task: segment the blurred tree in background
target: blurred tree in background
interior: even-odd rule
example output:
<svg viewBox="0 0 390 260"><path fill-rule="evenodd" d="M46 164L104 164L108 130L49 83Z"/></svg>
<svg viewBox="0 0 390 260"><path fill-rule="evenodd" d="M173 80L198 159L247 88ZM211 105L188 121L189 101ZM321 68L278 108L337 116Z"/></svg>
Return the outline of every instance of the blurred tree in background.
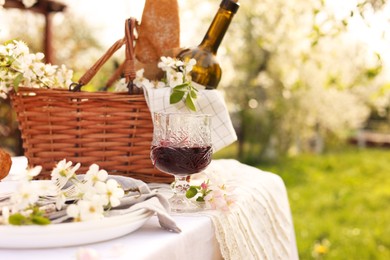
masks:
<svg viewBox="0 0 390 260"><path fill-rule="evenodd" d="M53 24L53 35L55 54L54 60L57 65L65 64L69 68L74 69L74 80L76 80L102 55L103 50L98 38L94 34L94 28L83 19L84 18L72 13L66 12L55 14ZM0 26L0 42L3 42L14 39L21 40L27 43L31 52L43 52L43 41L44 19L42 15L23 10L15 9L2 9L0 14L4 20L6 20L9 27ZM6 149L14 155L21 155L23 152L17 123L15 115L10 105L10 99L6 100L0 100L0 146ZM104 80L108 78L107 73L103 73L95 78L91 85L95 84L99 85Z"/></svg>
<svg viewBox="0 0 390 260"><path fill-rule="evenodd" d="M222 86L237 121L239 137L239 157L247 162L275 158L281 155L297 153L303 151L321 152L329 145L345 141L355 130L364 127L372 111L387 118L390 99L388 68L381 49L375 49L360 38L356 36L358 32L366 37L375 37L369 34L375 27L373 17L384 14L386 5L384 1L351 1L347 3L334 1L313 1L297 0L288 2L279 0L264 0L251 5L243 2L224 41L225 53L220 53L223 63L230 70L224 70ZM381 40L386 44L390 44L388 32L383 31Z"/></svg>

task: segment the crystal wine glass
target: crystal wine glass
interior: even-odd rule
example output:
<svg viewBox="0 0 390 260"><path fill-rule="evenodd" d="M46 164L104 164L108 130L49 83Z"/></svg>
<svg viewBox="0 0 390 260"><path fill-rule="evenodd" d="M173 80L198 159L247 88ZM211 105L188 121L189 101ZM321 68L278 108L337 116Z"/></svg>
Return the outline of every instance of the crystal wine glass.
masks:
<svg viewBox="0 0 390 260"><path fill-rule="evenodd" d="M196 210L196 206L186 198L185 194L189 187L188 178L190 175L201 172L210 164L212 155L211 131L210 127L211 117L205 114L175 113L154 113L154 124L153 139L151 149L151 159L155 167L163 172L174 175L175 179L173 186L174 196L169 199L172 212L188 212Z"/></svg>

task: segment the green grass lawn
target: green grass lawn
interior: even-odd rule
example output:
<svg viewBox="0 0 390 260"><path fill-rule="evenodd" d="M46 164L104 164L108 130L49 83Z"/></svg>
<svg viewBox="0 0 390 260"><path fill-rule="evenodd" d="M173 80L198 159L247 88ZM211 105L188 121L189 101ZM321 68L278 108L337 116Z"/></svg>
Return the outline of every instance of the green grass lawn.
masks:
<svg viewBox="0 0 390 260"><path fill-rule="evenodd" d="M347 148L342 151L329 152L322 155L302 155L292 158L286 158L274 163L259 163L256 167L278 174L282 177L287 187L294 223L300 259L390 259L390 150L370 149L357 149Z"/></svg>

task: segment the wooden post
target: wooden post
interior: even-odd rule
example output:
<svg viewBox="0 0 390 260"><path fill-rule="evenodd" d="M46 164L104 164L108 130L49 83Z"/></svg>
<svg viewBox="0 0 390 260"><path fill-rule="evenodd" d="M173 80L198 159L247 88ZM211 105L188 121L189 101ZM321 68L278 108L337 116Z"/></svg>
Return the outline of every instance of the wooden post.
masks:
<svg viewBox="0 0 390 260"><path fill-rule="evenodd" d="M45 62L54 64L55 62L54 57L54 53L52 32L52 13L63 12L66 6L65 4L58 2L50 0L38 0L36 4L29 8L26 8L20 0L6 0L4 4L4 8L16 8L44 15L45 21L44 35L43 44L43 51L45 55Z"/></svg>
<svg viewBox="0 0 390 260"><path fill-rule="evenodd" d="M45 18L45 22L44 41L44 48L45 58L45 62L48 63L54 64L55 63L54 58L52 38L52 23L51 14L52 13L48 12L44 14Z"/></svg>

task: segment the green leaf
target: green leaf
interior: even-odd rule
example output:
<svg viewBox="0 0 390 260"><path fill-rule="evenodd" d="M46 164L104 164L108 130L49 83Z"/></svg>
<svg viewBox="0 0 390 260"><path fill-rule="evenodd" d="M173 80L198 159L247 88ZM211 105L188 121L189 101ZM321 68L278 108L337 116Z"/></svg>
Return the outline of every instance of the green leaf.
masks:
<svg viewBox="0 0 390 260"><path fill-rule="evenodd" d="M205 201L203 196L201 196L197 198L196 201L199 202L204 202Z"/></svg>
<svg viewBox="0 0 390 260"><path fill-rule="evenodd" d="M33 215L31 218L32 223L38 225L47 225L51 223L51 222L48 218L38 215Z"/></svg>
<svg viewBox="0 0 390 260"><path fill-rule="evenodd" d="M29 224L29 222L28 218L23 215L19 213L16 213L12 215L11 214L8 220L10 224L15 225L24 225Z"/></svg>
<svg viewBox="0 0 390 260"><path fill-rule="evenodd" d="M185 98L185 103L188 108L193 111L196 111L196 108L192 98L191 99L191 95L187 95L186 100Z"/></svg>
<svg viewBox="0 0 390 260"><path fill-rule="evenodd" d="M20 73L14 78L13 83L13 84L15 88L16 91L18 87L23 78L23 74L21 73Z"/></svg>
<svg viewBox="0 0 390 260"><path fill-rule="evenodd" d="M193 99L196 99L197 98L197 94L196 91L192 90L191 89L190 94Z"/></svg>
<svg viewBox="0 0 390 260"><path fill-rule="evenodd" d="M183 84L175 86L173 89L175 91L183 91L187 90L188 86L188 83L183 83Z"/></svg>
<svg viewBox="0 0 390 260"><path fill-rule="evenodd" d="M189 199L194 197L198 193L197 189L193 186L189 186L191 187L186 191L186 197Z"/></svg>
<svg viewBox="0 0 390 260"><path fill-rule="evenodd" d="M171 93L170 100L170 104L174 104L177 103L182 100L183 96L184 96L185 92L179 91L174 91Z"/></svg>

